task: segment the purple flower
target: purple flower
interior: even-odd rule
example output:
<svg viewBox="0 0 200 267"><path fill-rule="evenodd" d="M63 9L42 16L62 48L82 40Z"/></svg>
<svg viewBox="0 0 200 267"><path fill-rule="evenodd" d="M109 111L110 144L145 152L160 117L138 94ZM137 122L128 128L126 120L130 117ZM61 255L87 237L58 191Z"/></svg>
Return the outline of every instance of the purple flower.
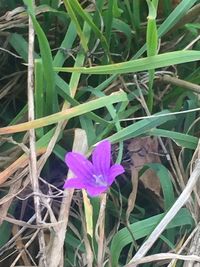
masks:
<svg viewBox="0 0 200 267"><path fill-rule="evenodd" d="M117 176L124 173L124 168L119 164L115 164L111 166L111 143L107 140L106 140L99 143L95 148L92 154L92 163L87 158L82 155L78 153L72 152L67 153L65 157L65 161L70 170L71 170L76 177L69 179L67 179L64 185L64 188L85 189L90 196L93 197L98 196L109 188Z"/></svg>

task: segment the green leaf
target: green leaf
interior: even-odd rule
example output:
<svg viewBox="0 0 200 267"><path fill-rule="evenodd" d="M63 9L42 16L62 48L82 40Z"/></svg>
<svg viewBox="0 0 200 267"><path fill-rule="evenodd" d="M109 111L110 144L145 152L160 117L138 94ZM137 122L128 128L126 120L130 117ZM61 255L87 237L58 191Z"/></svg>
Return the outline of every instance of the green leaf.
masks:
<svg viewBox="0 0 200 267"><path fill-rule="evenodd" d="M182 0L179 5L177 5L175 9L171 12L167 19L162 23L158 30L158 34L160 38L162 36L167 32L183 17L187 12L198 0Z"/></svg>
<svg viewBox="0 0 200 267"><path fill-rule="evenodd" d="M157 27L156 23L157 9L157 0L155 4L154 2L150 0L146 0L148 5L149 10L147 26L147 35L146 39L147 47L147 56L149 57L154 56L157 54L158 38ZM147 104L150 112L152 112L153 104L154 91L153 90L153 85L155 73L154 69L150 70L149 71L149 82L148 97Z"/></svg>
<svg viewBox="0 0 200 267"><path fill-rule="evenodd" d="M87 67L71 68L58 68L60 67L54 68L55 71L66 72L76 72L90 74L116 74L129 73L148 70L160 68L172 65L195 61L200 60L200 52L198 51L174 51L176 52L171 52L153 56L144 58L143 59L131 60L127 62L106 65L86 68Z"/></svg>
<svg viewBox="0 0 200 267"><path fill-rule="evenodd" d="M84 33L83 33L78 19L76 15L74 10L73 9L74 3L72 6L72 1L64 0L64 3L70 17L76 27L76 29L81 41L81 44L85 52L87 52L88 51L87 40L85 37Z"/></svg>
<svg viewBox="0 0 200 267"><path fill-rule="evenodd" d="M146 133L149 135L164 137L172 139L179 146L186 148L192 149L196 149L196 148L198 144L198 138L190 135L177 132L161 129L151 129L150 132Z"/></svg>
<svg viewBox="0 0 200 267"><path fill-rule="evenodd" d="M35 62L35 112L36 118L40 118L44 116L44 114L45 106L44 108L45 103L44 98L44 90L43 92L44 87L43 80L43 69L42 60L40 59L36 59ZM44 135L44 131L43 128L37 130L36 134L40 137Z"/></svg>
<svg viewBox="0 0 200 267"><path fill-rule="evenodd" d="M101 41L103 47L106 52L108 52L108 45L105 37L94 23L92 20L91 16L85 11L83 9L77 0L64 0L64 2L70 13L71 15L72 13L71 17L77 27L77 32L78 30L79 35L81 35L82 44L86 52L87 51L88 51L87 47L85 43L86 43L84 36L81 31L80 28L78 20L75 14L76 13L78 13L79 16L83 18L85 22L87 22L91 29Z"/></svg>
<svg viewBox="0 0 200 267"><path fill-rule="evenodd" d="M164 210L166 211L174 204L175 200L175 198L172 183L172 178L170 173L166 167L159 163L149 163L144 165L147 166L151 169L155 171L160 180L161 185L163 194L164 202Z"/></svg>
<svg viewBox="0 0 200 267"><path fill-rule="evenodd" d="M174 203L175 201L175 197L172 183L172 179L171 175L169 171L166 167L159 163L150 163L144 165L149 167L156 172L158 178L159 178L163 194L164 204L164 211L168 211ZM167 231L166 235L168 239L169 242L169 239L171 243L174 243L175 233L174 229L171 229Z"/></svg>
<svg viewBox="0 0 200 267"><path fill-rule="evenodd" d="M170 116L154 117L146 119L144 119L133 124L119 131L108 138L111 142L116 142L123 141L127 139L135 137L144 134L151 129L156 127L166 122L166 121L175 119L175 116L173 115ZM159 113L156 115L168 113L168 111L166 110Z"/></svg>

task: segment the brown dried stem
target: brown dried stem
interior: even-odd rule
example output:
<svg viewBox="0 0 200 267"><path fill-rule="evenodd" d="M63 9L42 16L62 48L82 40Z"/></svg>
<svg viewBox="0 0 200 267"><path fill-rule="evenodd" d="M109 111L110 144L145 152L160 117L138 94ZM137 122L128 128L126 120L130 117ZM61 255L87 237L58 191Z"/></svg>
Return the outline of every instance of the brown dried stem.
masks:
<svg viewBox="0 0 200 267"><path fill-rule="evenodd" d="M134 267L139 264L142 264L156 261L167 260L175 259L187 261L200 262L200 257L195 255L190 255L188 256L184 255L180 255L172 253L158 253L160 254L156 254L149 256L144 257L140 259L134 260L136 261L132 264L129 264L124 267Z"/></svg>
<svg viewBox="0 0 200 267"><path fill-rule="evenodd" d="M168 75L164 75L160 78L164 83L168 83L185 89L190 90L199 94L200 94L200 86L197 84L192 83L184 80L182 80L176 77L173 77Z"/></svg>
<svg viewBox="0 0 200 267"><path fill-rule="evenodd" d="M35 140L35 131L36 130L32 129L29 132L29 143L30 147L29 156L29 164L30 178L34 195L34 203L36 216L36 220L37 224L41 223L42 220L40 208L39 185L37 169L37 158ZM29 36L28 59L28 82L27 86L28 92L28 117L29 121L31 121L35 119L34 114L34 36L35 34L31 18L29 16ZM40 253L40 264L38 264L42 267L47 267L45 248L45 242L43 230L40 230L38 234ZM35 6L35 2L33 0L32 3L33 7Z"/></svg>
<svg viewBox="0 0 200 267"><path fill-rule="evenodd" d="M105 214L106 202L107 194L105 193L101 195L100 200L100 209L99 214L95 231L96 231L96 235L98 244L98 250L97 261L97 265L98 267L102 267L103 265L105 249ZM98 235L97 233L98 231Z"/></svg>

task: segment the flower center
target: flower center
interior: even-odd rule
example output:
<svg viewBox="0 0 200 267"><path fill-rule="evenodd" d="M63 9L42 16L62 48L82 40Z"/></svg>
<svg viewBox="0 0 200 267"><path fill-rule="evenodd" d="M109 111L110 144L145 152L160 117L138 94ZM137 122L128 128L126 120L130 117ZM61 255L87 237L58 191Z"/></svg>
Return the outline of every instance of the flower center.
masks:
<svg viewBox="0 0 200 267"><path fill-rule="evenodd" d="M102 186L107 186L107 184L104 179L103 176L104 175L99 174L101 175L97 175L93 174L93 176L97 185Z"/></svg>

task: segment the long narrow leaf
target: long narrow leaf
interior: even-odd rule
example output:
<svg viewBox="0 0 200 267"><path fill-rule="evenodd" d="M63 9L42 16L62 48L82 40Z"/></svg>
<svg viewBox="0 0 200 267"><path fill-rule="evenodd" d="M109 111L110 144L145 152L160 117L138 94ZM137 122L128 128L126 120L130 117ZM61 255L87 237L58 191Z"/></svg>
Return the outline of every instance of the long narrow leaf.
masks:
<svg viewBox="0 0 200 267"><path fill-rule="evenodd" d="M138 136L143 134L151 129L156 127L166 122L166 121L175 119L175 117L174 115L170 115L172 116L155 117L147 119L142 120L131 125L123 129L109 137L109 140L112 142L124 141L124 140ZM164 111L156 114L163 114L168 113L166 110Z"/></svg>
<svg viewBox="0 0 200 267"><path fill-rule="evenodd" d="M77 0L64 0L65 5L68 7L70 6L71 10L74 12L74 15L76 11L80 17L81 16L88 24L91 28L92 30L101 41L103 47L106 52L108 53L108 45L106 39L99 29L98 28L94 23L91 18L90 15L85 12Z"/></svg>
<svg viewBox="0 0 200 267"><path fill-rule="evenodd" d="M71 19L74 23L76 27L78 35L79 35L81 42L82 46L86 53L88 50L87 41L82 31L80 24L76 15L73 9L73 6L71 2L72 1L64 0L64 3L67 10Z"/></svg>
<svg viewBox="0 0 200 267"><path fill-rule="evenodd" d="M127 101L127 95L123 92L119 92L117 93L113 93L112 95L103 97L99 99L88 102L72 108L71 109L67 109L49 116L43 118L28 122L2 128L0 128L0 134L7 134L19 132L24 131L26 131L33 128L38 128L53 124L63 120L72 118L100 108L106 106L106 103L112 104L117 102L126 101Z"/></svg>
<svg viewBox="0 0 200 267"><path fill-rule="evenodd" d="M83 67L77 68L54 68L55 71L66 72L76 72L90 74L118 74L135 72L148 70L155 69L172 65L177 64L178 64L200 60L200 52L198 51L174 51L176 52L171 52L158 55L141 59L133 60L126 62L106 65L87 68Z"/></svg>
<svg viewBox="0 0 200 267"><path fill-rule="evenodd" d="M169 138L175 141L179 146L191 149L196 149L198 143L198 139L197 137L186 134L181 133L167 130L161 129L151 129L151 131L147 133L154 136L157 136Z"/></svg>

